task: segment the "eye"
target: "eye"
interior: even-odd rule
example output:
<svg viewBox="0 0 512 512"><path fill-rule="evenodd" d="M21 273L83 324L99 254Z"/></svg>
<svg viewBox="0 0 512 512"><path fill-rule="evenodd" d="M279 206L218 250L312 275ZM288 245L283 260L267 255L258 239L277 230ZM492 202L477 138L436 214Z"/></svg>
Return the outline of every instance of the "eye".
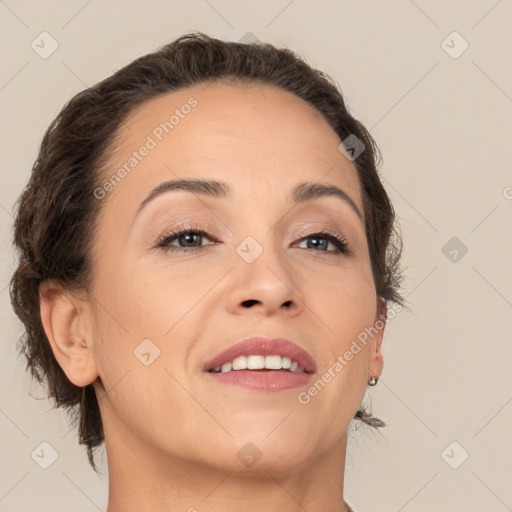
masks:
<svg viewBox="0 0 512 512"><path fill-rule="evenodd" d="M182 226L173 230L168 232L158 239L156 247L160 249L165 253L169 252L197 252L206 246L202 243L205 238L213 242L206 245L215 245L221 242L216 240L204 229L197 225L192 226ZM304 249L311 249L317 252L323 252L332 255L350 255L350 250L346 241L335 232L327 229L325 229L302 238L298 244L306 242L306 247L298 247ZM329 243L336 248L333 250L328 250Z"/></svg>
<svg viewBox="0 0 512 512"><path fill-rule="evenodd" d="M213 241L213 238L209 236L209 234L199 226L182 226L163 235L157 242L156 247L165 252L171 251L192 252L199 250L203 247L202 242L205 237ZM218 242L214 240L214 243L208 245L213 245Z"/></svg>
<svg viewBox="0 0 512 512"><path fill-rule="evenodd" d="M334 254L341 254L348 255L350 252L347 241L342 238L336 233L327 229L309 235L301 239L300 243L306 242L307 246L305 247L299 247L306 249L321 249L317 252L324 252ZM335 246L336 250L327 250L329 243Z"/></svg>

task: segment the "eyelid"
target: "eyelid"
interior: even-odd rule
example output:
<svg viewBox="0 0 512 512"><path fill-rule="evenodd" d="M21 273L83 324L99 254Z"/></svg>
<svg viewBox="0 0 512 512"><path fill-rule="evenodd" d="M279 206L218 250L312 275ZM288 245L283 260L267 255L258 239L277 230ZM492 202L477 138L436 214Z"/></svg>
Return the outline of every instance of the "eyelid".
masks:
<svg viewBox="0 0 512 512"><path fill-rule="evenodd" d="M335 235L340 239L348 243L348 237L340 230L329 225L329 223L313 223L300 228L298 232L295 236L301 237L314 235L320 233L329 233Z"/></svg>

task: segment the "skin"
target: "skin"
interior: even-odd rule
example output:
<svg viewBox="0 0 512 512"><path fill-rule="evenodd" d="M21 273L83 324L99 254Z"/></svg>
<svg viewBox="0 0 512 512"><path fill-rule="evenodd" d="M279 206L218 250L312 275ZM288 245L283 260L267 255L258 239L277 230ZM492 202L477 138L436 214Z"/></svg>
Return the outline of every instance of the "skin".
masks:
<svg viewBox="0 0 512 512"><path fill-rule="evenodd" d="M362 349L306 406L296 398L327 370L361 333L385 314L376 294L363 222L347 203L335 197L323 197L294 206L288 201L291 188L303 181L333 184L344 190L363 213L361 190L354 164L339 151L340 139L316 109L290 93L267 85L236 85L217 82L168 93L137 108L119 130L118 145L107 168L107 178L139 148L156 127L193 95L199 104L103 199L93 246L94 284L90 294L68 291L52 280L41 286L41 315L53 352L70 381L79 386L94 384L103 419L109 468L109 512L134 511L253 511L346 510L343 500L343 482L348 426L361 402L371 376L380 376L384 364L381 351L383 327ZM244 338L255 335L288 338L310 353L319 369L310 385L276 393L259 392L216 383L201 372L203 364L221 351ZM156 185L177 177L220 179L233 187L233 198L215 198L173 190L156 198L135 218L136 208ZM213 237L198 238L203 247L196 252L166 252L155 248L160 235L195 220ZM353 253L342 255L331 242L326 250L307 245L306 236L317 233L319 228L330 228L346 239ZM160 356L147 367L134 356L134 349L147 337L160 349ZM236 247L251 235L264 250L250 265L236 253ZM251 468L243 464L236 454L250 441L263 455ZM181 247L177 238L171 244Z"/></svg>

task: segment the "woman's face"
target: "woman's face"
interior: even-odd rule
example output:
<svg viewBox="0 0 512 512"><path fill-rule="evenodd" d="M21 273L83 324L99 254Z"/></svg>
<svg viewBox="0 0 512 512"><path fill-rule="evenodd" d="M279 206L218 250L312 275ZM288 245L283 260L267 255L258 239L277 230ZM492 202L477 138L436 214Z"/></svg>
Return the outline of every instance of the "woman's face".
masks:
<svg viewBox="0 0 512 512"><path fill-rule="evenodd" d="M269 86L212 83L166 94L139 107L123 124L97 200L102 202L93 247L94 283L88 320L93 337L88 340L99 379L94 384L99 395L108 446L121 446L120 441L171 458L240 471L249 468L245 455L262 454L254 468L278 471L305 466L342 446L347 426L361 402L370 375L380 375L382 364L380 349L382 332L372 337L348 360L344 355L363 332L380 318L365 233L362 197L355 166L339 149L340 140L318 111L293 95ZM288 339L311 355L317 370L303 385L277 391L266 391L231 385L204 371L204 365L231 345L253 336ZM225 183L231 192L225 196L172 188L143 203L155 188L170 180L213 180ZM330 185L341 189L353 204L336 195L321 195L294 203L293 190L302 183ZM178 227L197 233L167 239L167 247L159 247L159 240ZM323 235L311 236L328 229L347 243L348 253ZM317 393L307 391L320 379Z"/></svg>

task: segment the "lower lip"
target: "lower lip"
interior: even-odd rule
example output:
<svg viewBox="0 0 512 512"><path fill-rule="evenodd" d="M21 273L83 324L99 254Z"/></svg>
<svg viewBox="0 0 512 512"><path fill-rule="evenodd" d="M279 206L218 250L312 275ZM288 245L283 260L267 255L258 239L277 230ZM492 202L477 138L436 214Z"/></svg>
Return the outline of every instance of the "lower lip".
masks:
<svg viewBox="0 0 512 512"><path fill-rule="evenodd" d="M294 388L302 386L308 383L313 374L308 374L304 372L292 372L284 370L234 370L227 372L206 372L212 378L221 383L258 391L275 392Z"/></svg>

